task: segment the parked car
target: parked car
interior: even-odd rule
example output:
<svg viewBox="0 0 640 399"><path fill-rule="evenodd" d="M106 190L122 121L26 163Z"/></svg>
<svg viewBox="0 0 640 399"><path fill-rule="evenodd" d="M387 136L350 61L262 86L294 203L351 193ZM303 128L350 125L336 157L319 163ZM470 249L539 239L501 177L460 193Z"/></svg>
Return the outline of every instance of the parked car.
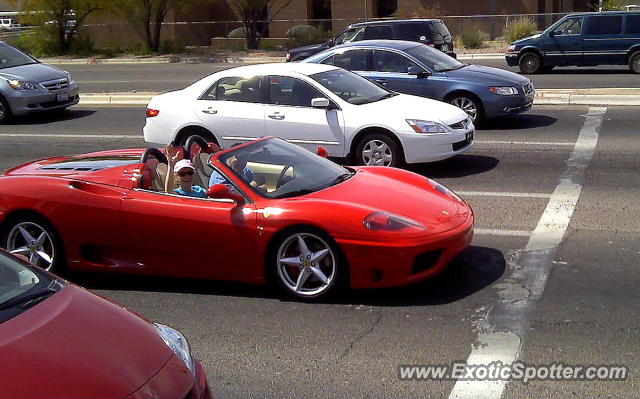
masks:
<svg viewBox="0 0 640 399"><path fill-rule="evenodd" d="M79 102L79 89L77 84L68 72L42 63L30 56L4 42L0 41L0 124L11 117L35 112L55 110L63 110Z"/></svg>
<svg viewBox="0 0 640 399"><path fill-rule="evenodd" d="M0 249L0 351L3 360L0 364L0 398L178 398L209 399L211 395L203 368L192 356L187 340L180 332L164 325L150 322L120 306L91 293Z"/></svg>
<svg viewBox="0 0 640 399"><path fill-rule="evenodd" d="M317 53L338 45L365 40L398 40L411 41L425 44L455 57L453 39L448 29L441 19L410 19L408 20L389 20L352 24L325 43L290 49L286 56L286 61L298 61Z"/></svg>
<svg viewBox="0 0 640 399"><path fill-rule="evenodd" d="M547 72L557 66L628 65L630 70L634 73L640 73L640 12L605 12L574 14L566 16L539 34L513 42L506 53L506 62L511 66L518 65L522 73L531 74L542 72Z"/></svg>
<svg viewBox="0 0 640 399"><path fill-rule="evenodd" d="M431 47L413 42L397 41L363 41L339 46L307 58L303 62L333 65L348 69L393 91L430 98L450 103L464 110L476 125L486 117L494 117L518 113L527 110L532 106L535 92L532 81L515 73L496 68L476 65L464 64Z"/></svg>
<svg viewBox="0 0 640 399"><path fill-rule="evenodd" d="M248 141L265 136L278 136L315 152L317 146L325 146L330 156L337 157L353 156L358 164L392 166L408 163L433 162L451 157L470 148L473 140L474 125L464 112L452 105L424 98L392 92L356 74L334 66L305 63L252 65L225 70L206 77L184 89L155 96L149 101L144 134L146 142L159 144L184 143L188 136L197 134L226 148L235 143Z"/></svg>
<svg viewBox="0 0 640 399"><path fill-rule="evenodd" d="M30 256L43 267L65 267L80 270L215 279L257 284L273 281L287 294L303 300L317 300L346 287L363 288L399 286L423 280L441 272L453 258L470 244L473 233L473 211L465 201L441 185L420 175L399 169L379 167L345 168L281 139L263 138L222 151L194 135L180 152L195 165L192 184L208 188L207 199L179 195L173 182L173 159L156 149L118 150L41 160L14 168L0 178L0 214L3 243L9 250ZM16 363L6 362L7 367L27 378L35 378ZM154 354L152 339L143 346L129 349L133 355L139 350ZM71 319L83 325L94 319L78 316ZM105 335L120 327L117 323L109 323ZM124 340L136 344L137 335ZM126 397L118 394L103 395L89 396ZM210 188L209 182L214 174L216 182ZM123 327L119 334L128 334L130 330ZM106 375L122 375L108 369ZM77 344L70 335L65 342ZM95 379L105 373L90 373ZM115 334L109 339L118 340L120 336ZM96 318L105 318L94 311ZM103 341L101 348L109 350Z"/></svg>

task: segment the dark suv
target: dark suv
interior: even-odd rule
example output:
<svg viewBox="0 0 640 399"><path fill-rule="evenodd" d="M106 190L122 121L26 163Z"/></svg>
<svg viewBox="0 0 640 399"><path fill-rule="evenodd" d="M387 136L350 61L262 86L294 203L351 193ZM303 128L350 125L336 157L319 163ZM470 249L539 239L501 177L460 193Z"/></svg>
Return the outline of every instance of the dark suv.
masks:
<svg viewBox="0 0 640 399"><path fill-rule="evenodd" d="M640 73L640 11L632 12L606 12L575 14L566 16L539 34L513 42L506 55L507 64L511 66L519 66L522 73L529 74L549 71L556 66L586 66L609 65L628 65L631 71L635 73Z"/></svg>
<svg viewBox="0 0 640 399"><path fill-rule="evenodd" d="M363 40L398 40L411 41L426 44L455 57L452 35L441 19L411 19L409 20L390 20L352 24L325 43L290 49L286 56L286 61L298 61L337 45Z"/></svg>

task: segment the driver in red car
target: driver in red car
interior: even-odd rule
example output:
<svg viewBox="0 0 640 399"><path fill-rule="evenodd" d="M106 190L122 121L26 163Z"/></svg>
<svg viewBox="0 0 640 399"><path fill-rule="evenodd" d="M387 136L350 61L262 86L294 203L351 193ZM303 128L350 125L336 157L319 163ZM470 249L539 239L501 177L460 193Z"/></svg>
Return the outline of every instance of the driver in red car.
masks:
<svg viewBox="0 0 640 399"><path fill-rule="evenodd" d="M207 198L206 189L198 185L192 185L195 171L193 163L187 159L182 159L175 164L174 170L178 186L174 191L176 194L200 198Z"/></svg>

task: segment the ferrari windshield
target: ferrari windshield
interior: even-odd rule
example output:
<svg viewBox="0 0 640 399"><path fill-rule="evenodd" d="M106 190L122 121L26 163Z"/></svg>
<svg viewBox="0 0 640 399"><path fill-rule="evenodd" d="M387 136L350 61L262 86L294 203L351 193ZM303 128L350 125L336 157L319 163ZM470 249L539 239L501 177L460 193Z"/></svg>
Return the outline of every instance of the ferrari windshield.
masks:
<svg viewBox="0 0 640 399"><path fill-rule="evenodd" d="M310 75L310 77L341 98L349 103L359 105L378 101L394 95L395 94L354 73L340 69L337 69Z"/></svg>
<svg viewBox="0 0 640 399"><path fill-rule="evenodd" d="M37 61L13 47L6 44L0 41L0 69L14 67L24 65L33 64L37 63Z"/></svg>
<svg viewBox="0 0 640 399"><path fill-rule="evenodd" d="M247 184L257 193L268 198L281 198L292 197L311 193L338 184L351 177L353 172L295 145L289 143L281 139L272 138L244 146L221 155L218 160L228 166L230 171Z"/></svg>

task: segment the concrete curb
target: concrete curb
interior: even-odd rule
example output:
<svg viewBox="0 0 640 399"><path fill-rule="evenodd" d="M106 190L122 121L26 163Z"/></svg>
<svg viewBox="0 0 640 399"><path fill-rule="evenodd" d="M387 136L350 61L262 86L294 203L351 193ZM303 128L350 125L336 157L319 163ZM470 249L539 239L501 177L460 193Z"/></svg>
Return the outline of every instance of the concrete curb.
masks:
<svg viewBox="0 0 640 399"><path fill-rule="evenodd" d="M214 57L188 57L173 56L169 57L129 58L109 58L105 59L97 58L76 58L70 59L48 58L39 60L45 64L56 65L120 65L143 64L159 64L182 63L194 64L207 63L230 64L263 63L270 63L285 62L285 58L272 56L256 57L236 57L232 56ZM458 60L480 60L503 59L505 54L458 54Z"/></svg>
<svg viewBox="0 0 640 399"><path fill-rule="evenodd" d="M540 89L536 93L534 101L534 105L597 105L606 106L610 105L631 106L640 106L640 89L578 89L574 90L566 89ZM147 105L151 98L161 93L146 92L142 93L87 93L81 94L80 105L85 105L106 106L110 105L119 106L143 106ZM613 93L605 93L610 90Z"/></svg>

